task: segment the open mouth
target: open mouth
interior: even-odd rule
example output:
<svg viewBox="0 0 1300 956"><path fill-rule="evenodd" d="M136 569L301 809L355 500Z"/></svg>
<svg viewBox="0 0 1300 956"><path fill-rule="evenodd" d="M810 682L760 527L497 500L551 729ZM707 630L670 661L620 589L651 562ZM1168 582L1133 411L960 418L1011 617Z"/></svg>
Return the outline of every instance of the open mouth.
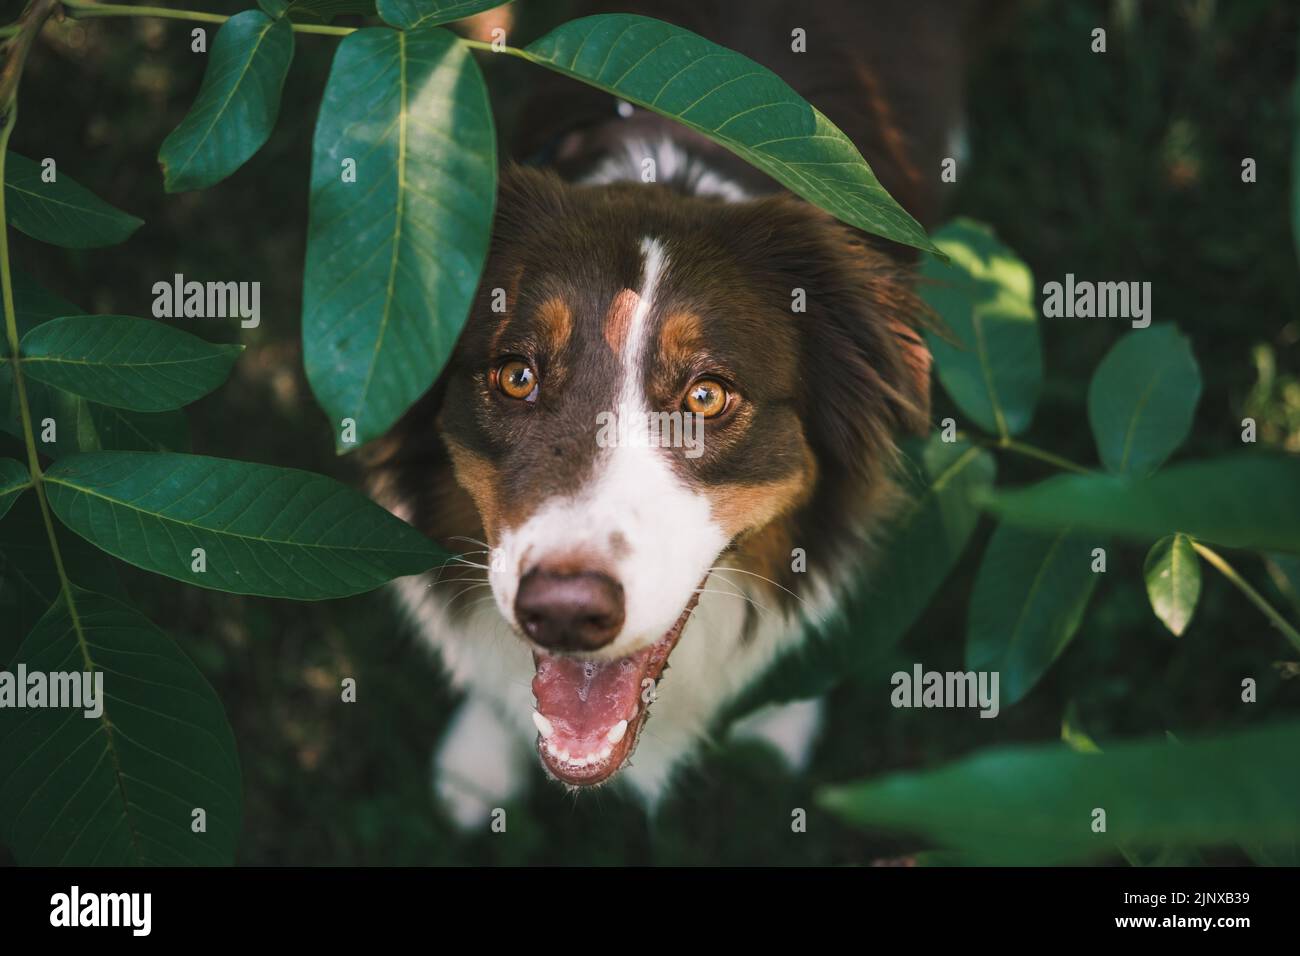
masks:
<svg viewBox="0 0 1300 956"><path fill-rule="evenodd" d="M534 651L536 672L531 686L538 705L533 717L538 729L538 751L544 766L555 778L570 786L592 786L602 783L624 764L635 748L654 698L653 691L700 595L696 591L671 629L647 648L614 660L586 660Z"/></svg>

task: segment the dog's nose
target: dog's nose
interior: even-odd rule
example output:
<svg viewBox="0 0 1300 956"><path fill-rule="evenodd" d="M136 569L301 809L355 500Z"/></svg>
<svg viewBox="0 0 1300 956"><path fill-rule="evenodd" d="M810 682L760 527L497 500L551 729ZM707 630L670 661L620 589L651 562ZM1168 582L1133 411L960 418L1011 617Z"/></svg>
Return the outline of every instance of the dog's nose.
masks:
<svg viewBox="0 0 1300 956"><path fill-rule="evenodd" d="M610 643L617 635L625 619L623 587L608 575L598 571L581 571L574 573L563 573L536 567L527 573L520 582L515 603L516 617L525 633L538 644L549 649L567 651L591 651Z"/></svg>

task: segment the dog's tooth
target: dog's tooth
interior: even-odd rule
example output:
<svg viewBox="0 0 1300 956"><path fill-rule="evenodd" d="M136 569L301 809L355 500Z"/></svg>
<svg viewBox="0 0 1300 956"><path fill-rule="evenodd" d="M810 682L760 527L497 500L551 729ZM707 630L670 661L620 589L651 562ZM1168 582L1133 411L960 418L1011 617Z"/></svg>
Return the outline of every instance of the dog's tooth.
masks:
<svg viewBox="0 0 1300 956"><path fill-rule="evenodd" d="M606 745L601 749L597 755L597 760L602 763L608 760L612 754L612 748L610 745Z"/></svg>
<svg viewBox="0 0 1300 956"><path fill-rule="evenodd" d="M610 728L606 736L610 744L615 744L619 743L626 733L628 726L628 720L622 720Z"/></svg>
<svg viewBox="0 0 1300 956"><path fill-rule="evenodd" d="M554 734L554 726L547 718L538 711L534 710L532 714L533 721L537 729L543 738L548 738Z"/></svg>
<svg viewBox="0 0 1300 956"><path fill-rule="evenodd" d="M562 749L555 753L555 756L560 760L564 762L569 762L570 758L570 752L566 749Z"/></svg>
<svg viewBox="0 0 1300 956"><path fill-rule="evenodd" d="M576 757L569 761L571 765L578 768L582 768L586 766L588 762L588 757Z"/></svg>

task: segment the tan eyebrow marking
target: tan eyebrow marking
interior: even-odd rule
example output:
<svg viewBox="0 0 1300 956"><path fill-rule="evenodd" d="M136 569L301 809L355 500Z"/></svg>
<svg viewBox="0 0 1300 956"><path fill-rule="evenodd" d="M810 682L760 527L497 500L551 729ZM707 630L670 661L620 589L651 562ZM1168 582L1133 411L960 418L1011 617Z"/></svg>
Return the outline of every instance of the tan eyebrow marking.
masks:
<svg viewBox="0 0 1300 956"><path fill-rule="evenodd" d="M567 303L560 297L555 296L546 300L538 309L536 315L539 337L548 353L553 356L560 354L564 349L570 338L573 326L572 312Z"/></svg>
<svg viewBox="0 0 1300 956"><path fill-rule="evenodd" d="M702 340L702 329L700 320L695 314L687 312L673 312L667 316L660 331L660 347L662 352L679 357L688 355L698 350Z"/></svg>
<svg viewBox="0 0 1300 956"><path fill-rule="evenodd" d="M616 355L620 355L627 341L633 316L639 301L638 293L630 289L623 289L614 297L604 323L604 338Z"/></svg>

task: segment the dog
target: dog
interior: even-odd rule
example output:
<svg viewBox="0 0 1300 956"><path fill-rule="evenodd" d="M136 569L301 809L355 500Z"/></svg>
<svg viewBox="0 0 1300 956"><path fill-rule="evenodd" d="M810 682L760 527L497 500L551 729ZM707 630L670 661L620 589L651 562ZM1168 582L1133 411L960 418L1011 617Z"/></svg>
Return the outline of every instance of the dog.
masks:
<svg viewBox="0 0 1300 956"><path fill-rule="evenodd" d="M691 130L568 79L547 74L529 97L510 151L522 162L502 169L491 250L467 324L439 381L366 456L368 488L377 501L458 556L442 568L397 582L401 602L466 697L435 755L435 786L455 821L473 827L522 790L534 760L567 788L592 787L620 777L653 809L726 708L829 614L872 551L873 538L900 498L891 476L900 435L929 431L930 357L919 330L925 311L914 291L914 251L854 231ZM667 20L747 55L784 78L853 139L884 185L924 225L932 225L942 200L939 170L960 125L963 5L944 0L679 2L585 3L579 13L632 12ZM820 719L816 702L771 709L749 725L798 764L807 758ZM650 441L680 420L681 441ZM807 53L791 49L794 29L805 30ZM646 158L654 160L655 182L643 182Z"/></svg>

